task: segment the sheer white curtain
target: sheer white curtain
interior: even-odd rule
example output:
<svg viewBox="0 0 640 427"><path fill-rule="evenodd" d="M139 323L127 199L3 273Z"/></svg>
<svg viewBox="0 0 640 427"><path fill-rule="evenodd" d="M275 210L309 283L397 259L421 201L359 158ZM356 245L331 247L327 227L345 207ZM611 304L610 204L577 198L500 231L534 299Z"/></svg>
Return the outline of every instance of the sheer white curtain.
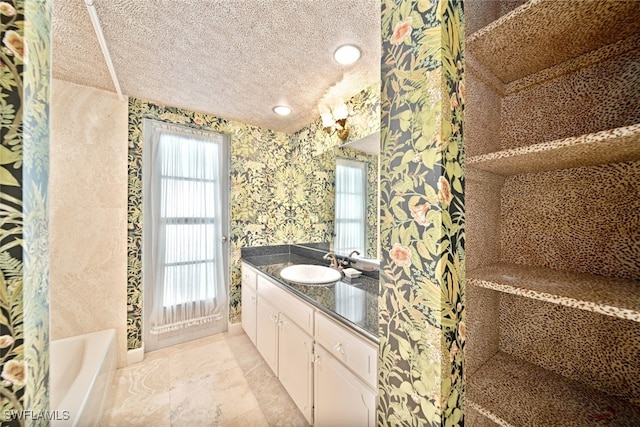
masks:
<svg viewBox="0 0 640 427"><path fill-rule="evenodd" d="M225 318L227 300L222 239L224 234L222 208L224 201L221 174L221 162L223 158L223 135L153 121L145 120L143 216L144 287L151 287L150 292L145 292L145 298L152 298L151 302L145 301L145 306L150 308L149 313L144 313L152 334L160 334Z"/></svg>
<svg viewBox="0 0 640 427"><path fill-rule="evenodd" d="M364 256L366 252L366 201L367 163L359 161L339 158L336 161L335 210L335 227L334 252L342 254L348 254L352 251L357 251Z"/></svg>

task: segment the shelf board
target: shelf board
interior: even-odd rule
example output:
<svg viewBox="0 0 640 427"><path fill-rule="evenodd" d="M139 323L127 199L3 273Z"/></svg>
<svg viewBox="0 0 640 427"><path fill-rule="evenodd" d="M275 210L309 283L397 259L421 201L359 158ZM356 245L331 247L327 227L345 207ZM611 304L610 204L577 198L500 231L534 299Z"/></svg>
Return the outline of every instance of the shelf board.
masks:
<svg viewBox="0 0 640 427"><path fill-rule="evenodd" d="M513 175L539 172L629 161L640 160L640 123L629 126L537 144L525 147L504 150L482 155L472 156L467 159L467 165L474 168L495 173L501 175Z"/></svg>
<svg viewBox="0 0 640 427"><path fill-rule="evenodd" d="M483 64L499 79L505 84L512 82L581 55L619 41L631 36L640 30L640 2L636 1L603 0L595 1L554 0L531 0L471 35L466 39L466 50Z"/></svg>
<svg viewBox="0 0 640 427"><path fill-rule="evenodd" d="M626 401L599 392L505 353L499 352L477 371L467 379L467 404L501 426L552 426L557 427L614 425L619 427L640 425L640 409Z"/></svg>
<svg viewBox="0 0 640 427"><path fill-rule="evenodd" d="M542 301L563 305L569 307L598 313L614 317L640 322L640 282L635 280L611 278L588 274L556 270L544 268L503 263L499 263L469 271L467 275L468 282L472 285Z"/></svg>

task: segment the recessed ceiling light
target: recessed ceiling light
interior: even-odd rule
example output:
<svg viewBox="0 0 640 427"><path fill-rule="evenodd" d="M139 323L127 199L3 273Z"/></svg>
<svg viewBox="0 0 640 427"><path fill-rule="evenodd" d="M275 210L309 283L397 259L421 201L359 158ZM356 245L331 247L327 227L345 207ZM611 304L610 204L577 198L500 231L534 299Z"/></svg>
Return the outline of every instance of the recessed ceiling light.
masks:
<svg viewBox="0 0 640 427"><path fill-rule="evenodd" d="M348 44L340 47L335 51L334 56L335 60L339 63L343 65L347 65L355 63L359 59L361 55L361 50L357 46Z"/></svg>
<svg viewBox="0 0 640 427"><path fill-rule="evenodd" d="M277 114L281 116L286 116L290 114L291 114L292 110L290 107L284 106L275 106L273 109L273 111Z"/></svg>

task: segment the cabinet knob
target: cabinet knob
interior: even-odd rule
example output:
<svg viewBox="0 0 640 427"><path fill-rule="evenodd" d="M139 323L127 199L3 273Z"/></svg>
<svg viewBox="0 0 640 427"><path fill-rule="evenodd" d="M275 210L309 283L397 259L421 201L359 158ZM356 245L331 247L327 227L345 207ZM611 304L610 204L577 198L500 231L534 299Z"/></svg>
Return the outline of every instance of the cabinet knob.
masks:
<svg viewBox="0 0 640 427"><path fill-rule="evenodd" d="M320 356L318 355L314 355L313 360L312 358L312 363L319 363L320 361Z"/></svg>
<svg viewBox="0 0 640 427"><path fill-rule="evenodd" d="M339 353L343 355L345 354L344 349L342 343L338 343L334 346L334 350Z"/></svg>
<svg viewBox="0 0 640 427"><path fill-rule="evenodd" d="M277 320L277 316L274 315L270 315L270 319L274 322L278 321Z"/></svg>

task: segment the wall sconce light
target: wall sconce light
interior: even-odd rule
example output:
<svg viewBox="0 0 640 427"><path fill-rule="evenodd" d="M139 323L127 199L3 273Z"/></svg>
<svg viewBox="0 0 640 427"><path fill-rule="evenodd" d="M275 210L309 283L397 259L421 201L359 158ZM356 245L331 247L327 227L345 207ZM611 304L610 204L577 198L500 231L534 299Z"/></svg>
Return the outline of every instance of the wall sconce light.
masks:
<svg viewBox="0 0 640 427"><path fill-rule="evenodd" d="M327 134L332 135L336 133L340 139L344 141L348 138L350 130L346 126L348 114L348 109L345 103L342 102L330 111L327 111L321 114L323 128Z"/></svg>

